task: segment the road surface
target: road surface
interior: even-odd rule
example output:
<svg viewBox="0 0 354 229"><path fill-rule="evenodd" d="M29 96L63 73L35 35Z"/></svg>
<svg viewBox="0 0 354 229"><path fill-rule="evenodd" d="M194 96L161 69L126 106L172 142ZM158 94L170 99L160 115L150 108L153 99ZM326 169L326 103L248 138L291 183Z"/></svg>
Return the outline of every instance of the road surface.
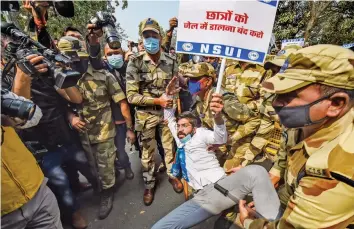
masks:
<svg viewBox="0 0 354 229"><path fill-rule="evenodd" d="M179 194L175 193L168 180L166 173L162 173L158 174L158 185L155 196L154 202L148 207L143 204L143 197L144 185L141 173L141 164L137 152L133 152L129 156L135 176L133 180L124 180L124 171L121 171L119 179L119 185L115 195L114 205L111 213L105 220L98 220L97 213L99 206L99 196L94 196L91 190L81 194L78 199L80 204L81 209L80 211L87 220L89 224L89 229L149 229L157 221L185 201L183 193ZM193 227L193 229L212 229L215 221L218 217L213 217L198 226ZM156 155L156 161L159 161L159 155ZM65 229L71 228L70 226L64 225Z"/></svg>

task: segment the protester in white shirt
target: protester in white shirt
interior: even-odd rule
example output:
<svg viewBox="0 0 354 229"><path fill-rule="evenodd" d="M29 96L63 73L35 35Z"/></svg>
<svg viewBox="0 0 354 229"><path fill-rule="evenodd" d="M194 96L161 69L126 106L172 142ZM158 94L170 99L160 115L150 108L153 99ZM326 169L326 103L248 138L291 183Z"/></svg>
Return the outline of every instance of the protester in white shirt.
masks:
<svg viewBox="0 0 354 229"><path fill-rule="evenodd" d="M179 115L175 118L175 108L165 108L164 113L164 118L168 121L168 125L175 140L178 148L177 152L176 161L172 168L172 174L177 175L175 176L181 175L193 189L198 190L203 189L204 186L216 182L226 175L223 168L220 165L213 151L208 151L208 147L215 144L225 144L227 141L227 132L221 113L223 107L221 95L217 94L214 94L209 108L215 113L214 120L215 118L214 132L205 128L197 128L197 118L192 112L185 112ZM166 90L166 96L171 96L179 90L176 90L174 85L177 79L173 78Z"/></svg>

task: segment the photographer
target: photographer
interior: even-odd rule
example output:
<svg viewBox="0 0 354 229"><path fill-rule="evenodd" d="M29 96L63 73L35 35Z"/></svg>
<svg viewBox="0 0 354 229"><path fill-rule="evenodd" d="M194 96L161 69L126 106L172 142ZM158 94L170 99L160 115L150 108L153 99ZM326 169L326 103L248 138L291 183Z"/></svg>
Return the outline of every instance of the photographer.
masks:
<svg viewBox="0 0 354 229"><path fill-rule="evenodd" d="M1 194L1 228L5 229L42 228L57 229L62 227L60 219L60 214L56 198L50 189L46 185L47 181L33 156L23 143L13 128L21 128L19 129L29 128L38 124L42 116L41 108L37 107L31 102L8 91L2 90L2 102L1 127L2 131L1 136L1 147L2 151L1 158L2 162L1 181L1 185L2 189ZM26 117L19 118L23 113L27 113ZM11 118L6 113L14 114ZM27 109L16 109L17 107L25 108Z"/></svg>
<svg viewBox="0 0 354 229"><path fill-rule="evenodd" d="M20 135L23 141L31 141L38 142L42 147L48 151L42 158L41 168L48 179L48 185L56 195L62 211L66 219L71 222L74 228L83 228L87 227L87 223L79 212L76 200L71 190L67 176L61 167L65 163L69 161L75 163L80 172L94 185L95 180L91 172L84 152L79 145L72 142L73 137L66 118L68 102L77 103L82 103L82 96L76 87L71 87L64 89L58 89L54 84L53 79L48 75L37 76L41 73L48 72L47 65L43 63L44 58L36 54L32 55L30 50L26 55L21 56L17 61L18 65L16 69L15 77L8 77L14 81L8 82L12 87L13 92L26 98L31 98L42 110L43 116L38 125L34 127L21 131ZM2 50L6 50L3 56L10 56L6 47L10 42L15 43L17 41L2 33L2 40L4 39ZM26 68L34 68L35 70L35 75L30 75ZM26 63L20 65L19 63Z"/></svg>

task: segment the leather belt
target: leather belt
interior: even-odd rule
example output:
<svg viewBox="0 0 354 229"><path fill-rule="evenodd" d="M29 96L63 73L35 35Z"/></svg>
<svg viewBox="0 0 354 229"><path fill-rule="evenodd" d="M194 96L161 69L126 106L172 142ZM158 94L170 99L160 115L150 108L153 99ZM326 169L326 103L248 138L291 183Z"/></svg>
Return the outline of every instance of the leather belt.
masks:
<svg viewBox="0 0 354 229"><path fill-rule="evenodd" d="M141 110L154 110L158 111L162 109L162 107L160 106L140 106L136 109Z"/></svg>

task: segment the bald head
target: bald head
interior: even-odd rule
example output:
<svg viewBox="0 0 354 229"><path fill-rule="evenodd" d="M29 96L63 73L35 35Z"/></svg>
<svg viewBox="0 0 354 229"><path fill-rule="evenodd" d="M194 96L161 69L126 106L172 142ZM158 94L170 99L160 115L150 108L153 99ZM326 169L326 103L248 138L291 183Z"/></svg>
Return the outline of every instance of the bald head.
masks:
<svg viewBox="0 0 354 229"><path fill-rule="evenodd" d="M120 54L123 55L123 51L122 48L115 49L111 49L107 43L104 48L104 53L106 57L109 56L116 54Z"/></svg>

